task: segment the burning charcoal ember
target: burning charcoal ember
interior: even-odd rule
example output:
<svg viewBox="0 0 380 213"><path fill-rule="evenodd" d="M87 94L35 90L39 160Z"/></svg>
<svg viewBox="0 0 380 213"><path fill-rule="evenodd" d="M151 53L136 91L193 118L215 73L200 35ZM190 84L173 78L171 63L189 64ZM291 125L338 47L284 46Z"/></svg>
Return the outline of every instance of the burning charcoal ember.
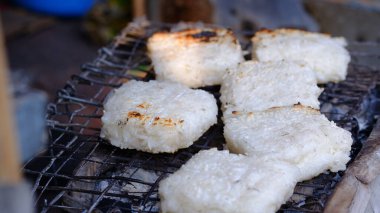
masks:
<svg viewBox="0 0 380 213"><path fill-rule="evenodd" d="M331 103L323 103L320 109L321 113L325 114L328 119L331 120L340 120L345 119L347 114L350 110L350 109L347 105L335 106Z"/></svg>
<svg viewBox="0 0 380 213"><path fill-rule="evenodd" d="M140 168L128 167L127 168L113 172L107 172L106 176L112 177L110 179L106 179L101 181L97 183L97 188L101 191L107 190L108 193L117 194L126 194L135 196L139 196L143 193L147 193L151 187L152 183L153 185L160 175L160 174L152 171L148 171ZM126 203L132 201L128 198L121 197L117 198L110 196L105 196L106 198L113 199ZM148 197L152 199L155 198L157 199L157 193L153 193Z"/></svg>
<svg viewBox="0 0 380 213"><path fill-rule="evenodd" d="M63 203L69 206L80 208L89 208L96 199L97 195L92 192L96 192L96 181L90 180L82 180L78 178L75 181L75 177L74 180L68 183L68 188L72 190L68 193L64 195ZM91 159L82 161L79 167L75 173L75 176L80 177L90 177L97 176L101 173L102 169L102 163L105 159L104 155L99 153L94 156L89 158ZM81 191L89 191L87 192L79 192Z"/></svg>

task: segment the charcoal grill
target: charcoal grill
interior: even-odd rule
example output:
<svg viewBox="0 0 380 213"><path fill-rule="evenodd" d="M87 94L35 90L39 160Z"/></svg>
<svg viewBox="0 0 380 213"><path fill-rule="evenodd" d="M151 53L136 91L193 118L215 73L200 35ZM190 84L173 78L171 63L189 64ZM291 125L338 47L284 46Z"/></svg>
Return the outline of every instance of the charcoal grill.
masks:
<svg viewBox="0 0 380 213"><path fill-rule="evenodd" d="M222 113L219 112L218 123L211 128L193 145L174 154L152 154L131 150L122 150L111 145L105 140L99 137L101 128L102 104L108 93L130 79L134 79L146 81L155 77L150 60L146 55L146 40L153 32L170 29L171 25L148 23L144 21L137 21L128 25L112 44L100 49L96 59L82 66L82 72L73 76L62 89L58 91L56 102L48 106L47 117L49 144L47 150L32 159L24 165L23 171L32 184L36 207L39 212L159 212L158 182L175 171L198 151L212 147L223 149L224 139L222 135L223 125L220 118ZM333 83L322 85L325 89L320 98L322 111L330 120L334 120L338 125L352 132L354 140L351 155L353 160L371 133L376 121L379 110L377 106L380 94L379 82L380 78L380 45L373 43L353 43L350 47L352 59L346 80L337 84ZM292 198L280 208L280 212L321 212L325 206L329 196L342 176L343 172L334 173L328 172L310 180L298 184ZM253 36L251 32L243 32L239 34L244 49L250 49L249 38ZM205 87L204 89L219 97L219 87Z"/></svg>

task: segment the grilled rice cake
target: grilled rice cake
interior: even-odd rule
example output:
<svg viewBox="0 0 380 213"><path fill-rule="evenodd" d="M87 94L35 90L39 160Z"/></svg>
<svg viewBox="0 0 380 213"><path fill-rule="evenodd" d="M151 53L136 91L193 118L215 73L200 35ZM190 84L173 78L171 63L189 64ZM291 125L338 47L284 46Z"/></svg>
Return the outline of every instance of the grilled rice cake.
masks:
<svg viewBox="0 0 380 213"><path fill-rule="evenodd" d="M178 82L194 88L205 86L216 85L221 84L222 77L227 68L233 67L243 60L243 56L240 44L232 31L225 29L204 29L196 28L174 32L159 32L150 37L147 45L148 49L148 53L153 63L157 80L168 80Z"/></svg>
<svg viewBox="0 0 380 213"><path fill-rule="evenodd" d="M296 184L296 177L300 175L298 168L284 162L266 161L247 157L243 155L230 154L228 151L219 151L215 149L201 151L194 156L176 172L159 183L159 193L161 201L161 212L204 213L250 213L275 212L291 196Z"/></svg>
<svg viewBox="0 0 380 213"><path fill-rule="evenodd" d="M151 81L147 82L137 81L129 81L120 88L115 90L110 96L104 105L104 114L101 119L103 124L101 136L110 140L111 144L121 148L134 149L153 153L166 152L174 152L181 148L189 147L196 140L217 121L217 112L218 110L215 98L210 94L202 90L194 90L178 83L170 82L163 82Z"/></svg>
<svg viewBox="0 0 380 213"><path fill-rule="evenodd" d="M304 61L316 74L318 83L337 82L345 79L347 72L347 67L350 60L350 56L348 52L345 48L347 44L345 39L342 37L332 37L326 34L308 32L300 30L288 29L278 29L273 31L265 30L257 32L252 39L253 45L253 49L252 56L260 61L287 60L291 60Z"/></svg>
<svg viewBox="0 0 380 213"><path fill-rule="evenodd" d="M315 76L312 70L300 62L298 63L290 61L256 62L258 61L247 61L240 64L237 68L229 70L224 77L221 89L221 99L223 110L231 109L239 111L259 111L266 110L273 107L292 106L296 104L300 104L314 108L319 110L319 103L318 98L322 90L318 88Z"/></svg>
<svg viewBox="0 0 380 213"><path fill-rule="evenodd" d="M275 159L284 161L292 164L300 168L301 175L298 181L307 180L327 170L335 172L345 169L348 161L352 143L351 133L341 128L337 127L335 123L328 121L326 117L316 110L300 106L291 107L275 108L264 112L244 113L235 112L230 114L225 114L224 120L225 124L224 130L224 134L229 150L236 153L240 153L257 158L266 159Z"/></svg>

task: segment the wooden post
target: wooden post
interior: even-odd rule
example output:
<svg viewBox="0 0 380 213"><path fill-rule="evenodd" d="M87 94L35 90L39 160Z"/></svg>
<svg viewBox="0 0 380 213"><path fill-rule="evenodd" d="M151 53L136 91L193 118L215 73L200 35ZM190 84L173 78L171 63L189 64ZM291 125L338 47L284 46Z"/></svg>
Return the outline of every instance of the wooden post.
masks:
<svg viewBox="0 0 380 213"><path fill-rule="evenodd" d="M16 138L15 131L15 126L13 118L12 103L8 85L9 85L8 68L5 50L2 25L0 19L0 111L1 115L0 120L0 183L18 184L21 180L20 163L18 148L18 142Z"/></svg>
<svg viewBox="0 0 380 213"><path fill-rule="evenodd" d="M133 17L135 18L139 17L144 16L146 15L145 0L133 0Z"/></svg>

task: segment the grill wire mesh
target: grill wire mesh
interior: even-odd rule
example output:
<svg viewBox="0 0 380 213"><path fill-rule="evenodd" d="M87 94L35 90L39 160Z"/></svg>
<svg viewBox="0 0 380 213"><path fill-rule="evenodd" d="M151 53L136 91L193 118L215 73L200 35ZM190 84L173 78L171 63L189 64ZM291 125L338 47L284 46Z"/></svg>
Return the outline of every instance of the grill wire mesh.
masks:
<svg viewBox="0 0 380 213"><path fill-rule="evenodd" d="M224 139L222 135L223 127L219 114L218 124L209 129L195 144L174 154L152 154L130 150L121 150L112 146L106 141L99 137L101 128L102 104L108 93L130 79L147 80L154 78L153 69L146 55L146 38L156 31L166 29L171 26L160 24L148 24L144 22L133 22L118 36L112 44L99 50L98 58L83 66L80 74L72 76L63 89L58 91L56 103L48 105L47 120L49 139L48 149L25 164L23 170L26 176L32 183L36 206L39 212L159 212L158 182L175 171L198 151L212 147L223 148ZM352 132L355 143L352 150L352 157L355 157L361 146L370 133L375 121L377 113L373 106L377 99L377 84L380 76L379 67L380 50L379 45L372 43L357 43L350 46L352 58L347 79L341 83L322 85L326 89L320 97L322 111L329 119L333 120L340 126ZM281 207L280 212L321 212L335 185L343 173L325 173L311 180L298 184L291 199ZM250 49L248 39L253 33L241 33L239 36L245 49ZM219 97L219 87L208 87L204 89Z"/></svg>

